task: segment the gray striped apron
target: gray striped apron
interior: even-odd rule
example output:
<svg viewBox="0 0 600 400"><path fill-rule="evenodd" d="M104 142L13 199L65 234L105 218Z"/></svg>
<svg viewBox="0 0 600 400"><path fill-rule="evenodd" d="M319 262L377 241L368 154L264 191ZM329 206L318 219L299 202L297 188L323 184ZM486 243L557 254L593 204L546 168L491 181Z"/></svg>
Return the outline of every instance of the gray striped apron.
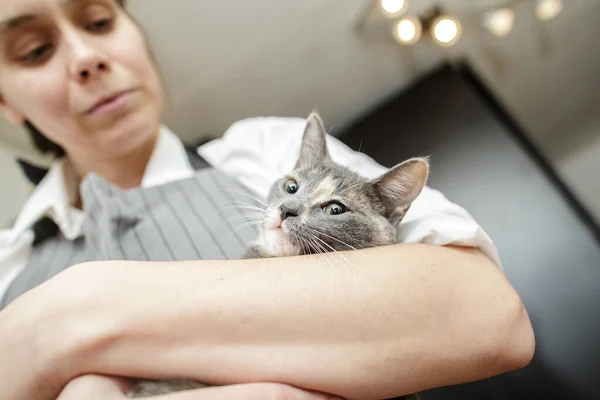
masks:
<svg viewBox="0 0 600 400"><path fill-rule="evenodd" d="M72 241L55 234L43 241L35 240L32 253L25 268L11 284L0 303L0 310L19 296L73 265L84 262L105 260L178 261L208 259L234 259L242 257L247 247L258 235L257 227L248 223L248 210L243 203L256 207L255 195L231 177L211 167L194 151L188 151L190 161L197 171L193 177L154 187L123 190L109 183L96 174L89 174L80 185L85 216L82 233L79 237Z"/></svg>

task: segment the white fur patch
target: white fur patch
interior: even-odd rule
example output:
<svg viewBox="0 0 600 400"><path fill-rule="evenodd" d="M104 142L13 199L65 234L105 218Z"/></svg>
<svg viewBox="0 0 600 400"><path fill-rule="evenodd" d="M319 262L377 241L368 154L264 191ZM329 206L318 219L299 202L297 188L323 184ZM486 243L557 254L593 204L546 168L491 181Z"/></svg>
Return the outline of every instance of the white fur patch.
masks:
<svg viewBox="0 0 600 400"><path fill-rule="evenodd" d="M282 223L280 214L278 209L272 207L266 212L263 228L261 231L260 240L260 244L266 251L274 256L281 257L299 255L301 252L301 247L293 244L289 239L285 221Z"/></svg>
<svg viewBox="0 0 600 400"><path fill-rule="evenodd" d="M328 176L320 182L316 189L311 195L310 200L311 204L317 204L325 202L329 200L333 195L336 189L335 182L332 178Z"/></svg>

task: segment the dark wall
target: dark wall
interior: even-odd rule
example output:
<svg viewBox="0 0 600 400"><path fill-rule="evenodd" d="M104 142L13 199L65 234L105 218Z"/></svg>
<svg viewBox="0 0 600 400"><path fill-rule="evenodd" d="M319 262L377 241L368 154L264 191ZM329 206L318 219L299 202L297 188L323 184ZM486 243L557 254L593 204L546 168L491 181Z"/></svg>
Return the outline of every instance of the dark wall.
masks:
<svg viewBox="0 0 600 400"><path fill-rule="evenodd" d="M463 70L444 67L380 107L345 131L341 139L355 149L359 148L386 166L391 166L407 158L419 155L432 155L432 173L429 186L440 190L451 200L464 206L493 238L499 250L507 276L520 294L533 321L537 343L536 354L531 365L527 368L491 379L470 384L438 389L424 393L424 399L531 399L534 394L547 399L600 399L600 247L594 236L575 212L569 201L553 183L538 161L528 152L510 127L480 94Z"/></svg>

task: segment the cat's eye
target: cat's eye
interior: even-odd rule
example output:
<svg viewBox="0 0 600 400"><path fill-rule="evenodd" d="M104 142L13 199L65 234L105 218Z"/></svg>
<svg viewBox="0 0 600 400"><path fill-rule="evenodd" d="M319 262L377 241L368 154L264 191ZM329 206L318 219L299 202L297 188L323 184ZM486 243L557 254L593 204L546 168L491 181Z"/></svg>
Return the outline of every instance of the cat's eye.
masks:
<svg viewBox="0 0 600 400"><path fill-rule="evenodd" d="M337 215L344 214L347 210L342 204L336 203L331 203L324 208L324 209L327 214L332 215Z"/></svg>
<svg viewBox="0 0 600 400"><path fill-rule="evenodd" d="M293 179L289 179L284 183L284 187L283 187L286 192L290 194L294 194L298 191L299 187L298 183Z"/></svg>

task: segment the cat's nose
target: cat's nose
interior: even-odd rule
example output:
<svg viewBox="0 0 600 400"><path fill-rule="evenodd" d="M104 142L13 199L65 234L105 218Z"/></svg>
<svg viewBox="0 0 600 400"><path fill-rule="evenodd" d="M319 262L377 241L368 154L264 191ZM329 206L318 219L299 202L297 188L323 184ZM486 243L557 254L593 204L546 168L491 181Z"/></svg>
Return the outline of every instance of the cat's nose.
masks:
<svg viewBox="0 0 600 400"><path fill-rule="evenodd" d="M295 217L299 215L298 211L283 204L280 207L280 213L282 220L286 220L289 217Z"/></svg>

